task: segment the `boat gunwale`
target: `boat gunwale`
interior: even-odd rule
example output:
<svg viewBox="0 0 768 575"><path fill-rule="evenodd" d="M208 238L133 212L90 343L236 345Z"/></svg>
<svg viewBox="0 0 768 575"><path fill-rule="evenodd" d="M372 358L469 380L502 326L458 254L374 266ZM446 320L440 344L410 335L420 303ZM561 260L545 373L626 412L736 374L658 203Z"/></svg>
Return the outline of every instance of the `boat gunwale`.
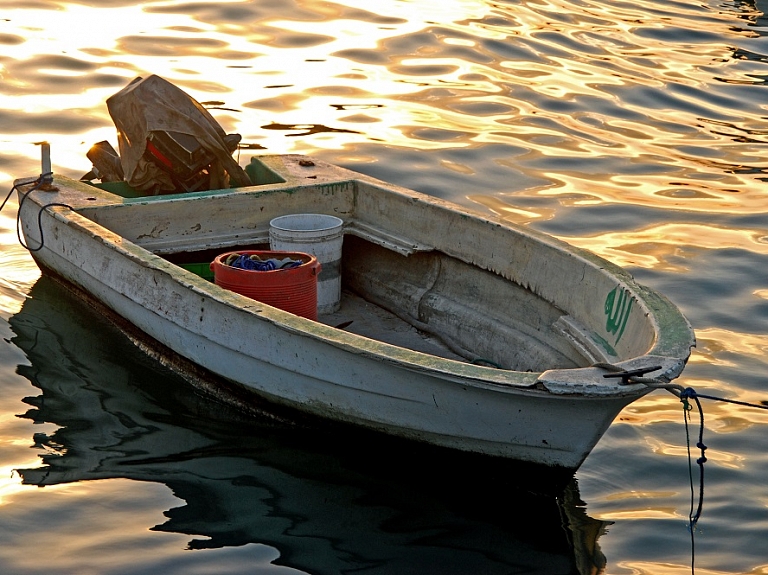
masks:
<svg viewBox="0 0 768 575"><path fill-rule="evenodd" d="M537 372L505 370L438 357L358 335L297 316L259 302L258 311L251 309L254 300L219 287L174 264L136 243L113 232L89 218L86 214L101 207L120 205L127 207L146 204L139 198L126 202L120 196L95 188L83 188L89 184L56 176L53 185L68 187L80 192L93 191L90 199L70 211L62 206L45 208L57 219L66 225L74 225L105 245L145 267L168 275L182 287L261 320L266 320L286 330L380 361L388 362L409 370L438 374L443 378L496 390L551 393L546 387L536 386L549 373L583 373L582 384L600 388L597 394L603 396L639 396L649 391L643 384L621 385L597 380L600 369L587 367ZM353 182L360 180L397 192L407 192L407 196L477 219L482 224L502 227L556 250L564 251L591 266L609 274L626 287L643 307L655 332L653 346L644 354L618 363L635 365L645 357L669 359L658 377L672 379L680 373L695 342L690 325L675 306L658 292L637 284L629 272L586 250L573 246L546 234L486 217L449 202L385 183L370 177L350 172L357 177L326 182L336 184ZM286 186L297 186L295 178L287 178L287 183L199 193L192 197L176 195L150 200L173 202L228 195L282 192ZM662 315L668 323L677 323L677 333L682 329L689 337L672 338L658 321ZM44 202L34 195L29 201L33 201L42 209ZM325 182L300 185L312 189ZM585 395L574 387L571 391L574 395ZM569 394L567 388L556 393Z"/></svg>

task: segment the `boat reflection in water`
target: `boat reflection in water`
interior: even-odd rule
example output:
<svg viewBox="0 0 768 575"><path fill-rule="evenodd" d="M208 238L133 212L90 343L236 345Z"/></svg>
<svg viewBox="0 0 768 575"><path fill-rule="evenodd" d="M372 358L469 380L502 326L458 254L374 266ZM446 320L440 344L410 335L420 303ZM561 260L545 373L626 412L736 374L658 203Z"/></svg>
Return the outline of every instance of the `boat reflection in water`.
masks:
<svg viewBox="0 0 768 575"><path fill-rule="evenodd" d="M25 399L32 407L23 417L60 426L53 434L36 434L34 444L46 449L40 468L18 470L24 483L41 486L115 478L162 483L187 504L163 512L168 521L151 529L193 535L189 549L222 548L258 542L276 548L281 556L273 563L309 572L335 574L356 570L372 573L602 573L606 561L596 544L605 524L586 516L574 481L559 492L536 493L520 488L505 472L465 465L460 458L388 438L301 421L289 421L266 414L254 417L215 402L135 348L117 329L50 278L40 278L20 312L10 320L16 345L24 351L32 365L18 368L42 394Z"/></svg>

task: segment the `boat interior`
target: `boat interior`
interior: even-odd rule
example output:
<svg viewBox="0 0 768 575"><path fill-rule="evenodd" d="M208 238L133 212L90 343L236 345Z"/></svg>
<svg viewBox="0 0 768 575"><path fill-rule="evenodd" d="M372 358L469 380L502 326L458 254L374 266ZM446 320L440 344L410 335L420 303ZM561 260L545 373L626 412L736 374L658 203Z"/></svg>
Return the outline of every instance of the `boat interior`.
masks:
<svg viewBox="0 0 768 575"><path fill-rule="evenodd" d="M615 361L611 348L595 338L590 331L548 301L523 286L456 254L408 236L408 199L370 181L323 181L322 176L299 183L288 181L261 162L251 163L249 174L264 188L233 193L229 190L199 194L146 198L108 186L102 187L123 197L121 203L78 210L85 216L164 259L212 281L209 264L217 255L228 251L269 249L268 236L270 218L291 213L328 213L345 220L341 270L343 299L340 311L318 317L318 321L358 335L437 356L510 370L536 372L548 369L582 367L598 361ZM450 227L448 222L424 222L424 226ZM442 241L450 243L450 230L441 229Z"/></svg>
<svg viewBox="0 0 768 575"><path fill-rule="evenodd" d="M441 357L519 371L540 371L553 366L562 368L586 365L588 361L558 331L563 313L525 289L494 274L437 252L418 253L406 256L348 233L344 238L342 253L342 296L340 309L333 313L319 315L318 321L362 336ZM250 244L238 246L161 254L165 259L213 281L207 263L224 251L269 250L269 244Z"/></svg>

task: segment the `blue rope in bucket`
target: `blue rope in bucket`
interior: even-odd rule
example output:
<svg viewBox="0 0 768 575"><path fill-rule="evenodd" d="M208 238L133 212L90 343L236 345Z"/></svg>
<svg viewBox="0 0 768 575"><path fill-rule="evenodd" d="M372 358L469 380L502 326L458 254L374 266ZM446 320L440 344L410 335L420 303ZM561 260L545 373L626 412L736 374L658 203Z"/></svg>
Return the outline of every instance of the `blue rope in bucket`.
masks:
<svg viewBox="0 0 768 575"><path fill-rule="evenodd" d="M303 261L290 258L279 259L275 258L271 258L263 260L256 254L246 255L248 254L231 254L224 263L232 267L240 269L256 271L271 271L281 269L290 269L302 265Z"/></svg>

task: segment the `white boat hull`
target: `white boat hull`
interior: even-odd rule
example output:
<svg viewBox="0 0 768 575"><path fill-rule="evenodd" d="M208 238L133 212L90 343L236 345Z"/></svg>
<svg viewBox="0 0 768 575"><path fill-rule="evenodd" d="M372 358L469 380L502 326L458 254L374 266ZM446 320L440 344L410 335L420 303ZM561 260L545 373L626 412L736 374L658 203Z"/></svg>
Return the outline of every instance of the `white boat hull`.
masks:
<svg viewBox="0 0 768 575"><path fill-rule="evenodd" d="M33 191L19 209L26 243L33 248L44 241L43 248L32 254L42 268L64 279L179 356L272 402L337 421L445 447L573 470L577 469L622 408L650 390L640 384L620 386L615 380L601 379L603 371L590 367L524 373L435 358L366 338L283 312L213 285L141 247L138 231L131 240L93 221L100 218L82 210L83 214L61 207L40 208L51 201L66 203L78 210L79 184L58 178L59 193ZM633 367L658 363L662 377L672 380L682 369L694 337L682 316L673 318L683 338L666 357L658 347L621 365ZM93 194L97 202L109 203L106 195ZM121 223L117 218L109 226L119 230Z"/></svg>

